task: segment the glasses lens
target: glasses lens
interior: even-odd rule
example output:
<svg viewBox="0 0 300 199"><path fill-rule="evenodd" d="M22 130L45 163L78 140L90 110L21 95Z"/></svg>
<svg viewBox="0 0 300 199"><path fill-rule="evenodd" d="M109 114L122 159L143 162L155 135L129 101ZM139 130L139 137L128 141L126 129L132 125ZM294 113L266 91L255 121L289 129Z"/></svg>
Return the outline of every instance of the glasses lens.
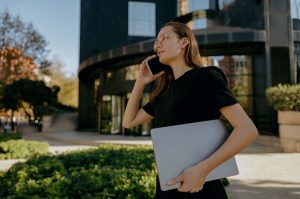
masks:
<svg viewBox="0 0 300 199"><path fill-rule="evenodd" d="M157 50L157 42L155 40L153 47L154 52L158 51Z"/></svg>
<svg viewBox="0 0 300 199"><path fill-rule="evenodd" d="M171 36L169 35L171 34L167 33L165 34L164 34L160 36L155 40L153 48L154 50L154 52L156 52L157 46L158 44L163 45L166 40Z"/></svg>

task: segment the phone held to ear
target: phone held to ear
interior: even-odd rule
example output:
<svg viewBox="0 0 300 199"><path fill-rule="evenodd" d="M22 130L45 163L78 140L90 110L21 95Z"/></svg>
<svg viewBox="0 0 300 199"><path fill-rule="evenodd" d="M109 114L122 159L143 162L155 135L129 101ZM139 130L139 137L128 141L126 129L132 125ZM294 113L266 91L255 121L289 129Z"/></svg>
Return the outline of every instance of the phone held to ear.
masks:
<svg viewBox="0 0 300 199"><path fill-rule="evenodd" d="M151 59L146 62L146 65L151 75L154 75L171 67L167 65L165 65L159 62L159 57L156 57Z"/></svg>

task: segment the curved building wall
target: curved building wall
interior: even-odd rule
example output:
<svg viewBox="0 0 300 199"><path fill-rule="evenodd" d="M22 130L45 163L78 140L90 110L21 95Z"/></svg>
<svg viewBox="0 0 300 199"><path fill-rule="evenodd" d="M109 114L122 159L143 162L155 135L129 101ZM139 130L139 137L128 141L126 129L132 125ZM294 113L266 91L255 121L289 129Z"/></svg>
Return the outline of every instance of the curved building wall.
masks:
<svg viewBox="0 0 300 199"><path fill-rule="evenodd" d="M155 5L156 18L155 25L156 33L162 25L168 21L169 21L177 16L177 2L173 0L152 0L138 1L120 0L116 1L108 0L81 0L81 11L80 34L80 63L86 59L99 53L125 45L156 37L154 36L128 36L128 19L129 15L128 10L128 6L129 2L152 3Z"/></svg>
<svg viewBox="0 0 300 199"><path fill-rule="evenodd" d="M204 16L210 19L206 27L193 30L199 45L201 54L206 65L217 65L224 71L229 81L229 85L236 97L261 131L277 133L276 112L268 105L265 95L265 89L280 82L285 83L293 82L296 73L293 63L293 50L295 41L297 55L300 54L298 48L300 37L298 31L292 32L289 5L289 0L209 0L209 10L192 13L186 13L182 16L176 16L178 6L184 5L190 1L182 1L180 5L177 0L163 0L149 1L133 1L139 3L151 3L150 7L155 3L155 32L159 32L159 27L172 19L178 20L182 19L187 22L187 18L194 21ZM149 123L129 130L121 127L122 116L135 79L135 74L141 61L147 56L153 53L153 44L156 36L132 36L128 35L129 19L128 7L130 0L120 0L118 5L111 3L107 0L99 1L92 0L81 2L81 25L79 83L80 87L79 106L79 128L96 130L102 133L128 133L133 134L149 130ZM153 85L149 85L146 89L142 100L142 104L148 100ZM249 8L244 13L250 16L242 16L245 8Z"/></svg>
<svg viewBox="0 0 300 199"><path fill-rule="evenodd" d="M136 1L122 0L115 1L107 0L81 0L80 42L80 62L81 64L88 59L95 57L100 53L102 53L101 59L106 59L107 61L100 64L93 64L93 66L86 67L84 70L79 69L79 121L78 119L79 128L90 129L96 129L101 125L96 122L98 121L100 109L99 104L99 97L97 93L95 93L95 80L100 79L98 83L102 85L105 83L103 73L99 73L99 71L112 67L128 65L138 62L133 55L126 60L116 58L120 55L124 54L122 47L134 43L146 40L153 39L161 26L172 19L176 18L177 14L177 0L134 0ZM129 3L133 3L138 5L143 4L149 4L154 7L155 21L154 20L155 32L151 36L137 35L129 35ZM133 45L124 53L127 54L139 54L139 46ZM137 9L137 17L143 20L143 17ZM110 54L109 50L119 48L114 54ZM152 43L149 51L152 51ZM113 60L109 58L113 56Z"/></svg>
<svg viewBox="0 0 300 199"><path fill-rule="evenodd" d="M239 27L255 29L260 29L260 30L264 29L264 0L219 0L218 3L219 8L220 12L217 15L215 20L218 25L235 27Z"/></svg>

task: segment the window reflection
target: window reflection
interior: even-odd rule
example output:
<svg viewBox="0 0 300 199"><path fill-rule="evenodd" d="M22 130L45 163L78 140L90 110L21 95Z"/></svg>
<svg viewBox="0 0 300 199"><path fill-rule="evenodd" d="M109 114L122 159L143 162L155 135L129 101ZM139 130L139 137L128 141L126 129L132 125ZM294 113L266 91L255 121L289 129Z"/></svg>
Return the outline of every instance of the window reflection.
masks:
<svg viewBox="0 0 300 199"><path fill-rule="evenodd" d="M102 98L101 117L101 133L108 134L116 134L120 133L121 117L121 97L116 95L104 95Z"/></svg>
<svg viewBox="0 0 300 199"><path fill-rule="evenodd" d="M222 9L227 6L228 6L234 2L236 0L219 0L219 8Z"/></svg>
<svg viewBox="0 0 300 199"><path fill-rule="evenodd" d="M290 5L291 11L291 17L294 19L300 19L300 0L291 0L290 3L291 7Z"/></svg>
<svg viewBox="0 0 300 199"><path fill-rule="evenodd" d="M297 70L297 83L300 83L300 43L295 43L295 55Z"/></svg>
<svg viewBox="0 0 300 199"><path fill-rule="evenodd" d="M125 68L125 80L135 80L137 77L139 69L139 64L134 64L136 65L131 65Z"/></svg>
<svg viewBox="0 0 300 199"><path fill-rule="evenodd" d="M155 3L138 2L134 2L130 1L129 3L128 1L128 35L133 36L155 36L156 31L155 27L156 21L155 13L156 15L155 7Z"/></svg>
<svg viewBox="0 0 300 199"><path fill-rule="evenodd" d="M252 65L250 56L242 55L231 55L227 56L210 56L202 57L203 66L217 66L223 71L227 78L229 87L233 94L247 113L251 116L253 115L253 111L252 74ZM101 133L114 134L124 133L126 135L148 135L150 130L151 122L128 129L124 129L121 125L122 121L122 109L123 111L128 101L130 93L127 91L116 94L106 94L101 97L101 122L100 120ZM112 84L116 83L116 81L125 78L125 81L135 80L137 76L139 68L139 64L131 65L121 69L106 72L107 83ZM150 98L150 93L145 92L141 100L141 106L147 103ZM99 86L100 82L95 82L95 89L99 90Z"/></svg>
<svg viewBox="0 0 300 199"><path fill-rule="evenodd" d="M232 55L228 56L205 57L202 59L206 61L205 65L214 65L219 67L223 71L227 78L228 85L233 94L248 114L251 115L253 114L252 105L253 94L252 91L252 74L251 59L249 56L241 55Z"/></svg>
<svg viewBox="0 0 300 199"><path fill-rule="evenodd" d="M201 10L205 10L210 9L209 2L209 0L201 0L201 2L198 0L180 0L178 3L179 8L178 11L179 15L184 15L194 11ZM196 19L192 21L187 23L187 24L192 30L197 29L202 29L207 28L207 19L205 18L201 19Z"/></svg>

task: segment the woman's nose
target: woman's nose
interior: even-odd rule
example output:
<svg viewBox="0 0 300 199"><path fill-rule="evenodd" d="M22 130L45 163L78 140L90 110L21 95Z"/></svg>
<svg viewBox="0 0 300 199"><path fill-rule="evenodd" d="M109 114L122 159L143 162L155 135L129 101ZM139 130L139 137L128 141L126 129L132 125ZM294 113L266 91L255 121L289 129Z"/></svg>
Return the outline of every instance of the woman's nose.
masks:
<svg viewBox="0 0 300 199"><path fill-rule="evenodd" d="M154 51L157 52L159 48L160 50L161 47L161 42L157 42L154 46Z"/></svg>

